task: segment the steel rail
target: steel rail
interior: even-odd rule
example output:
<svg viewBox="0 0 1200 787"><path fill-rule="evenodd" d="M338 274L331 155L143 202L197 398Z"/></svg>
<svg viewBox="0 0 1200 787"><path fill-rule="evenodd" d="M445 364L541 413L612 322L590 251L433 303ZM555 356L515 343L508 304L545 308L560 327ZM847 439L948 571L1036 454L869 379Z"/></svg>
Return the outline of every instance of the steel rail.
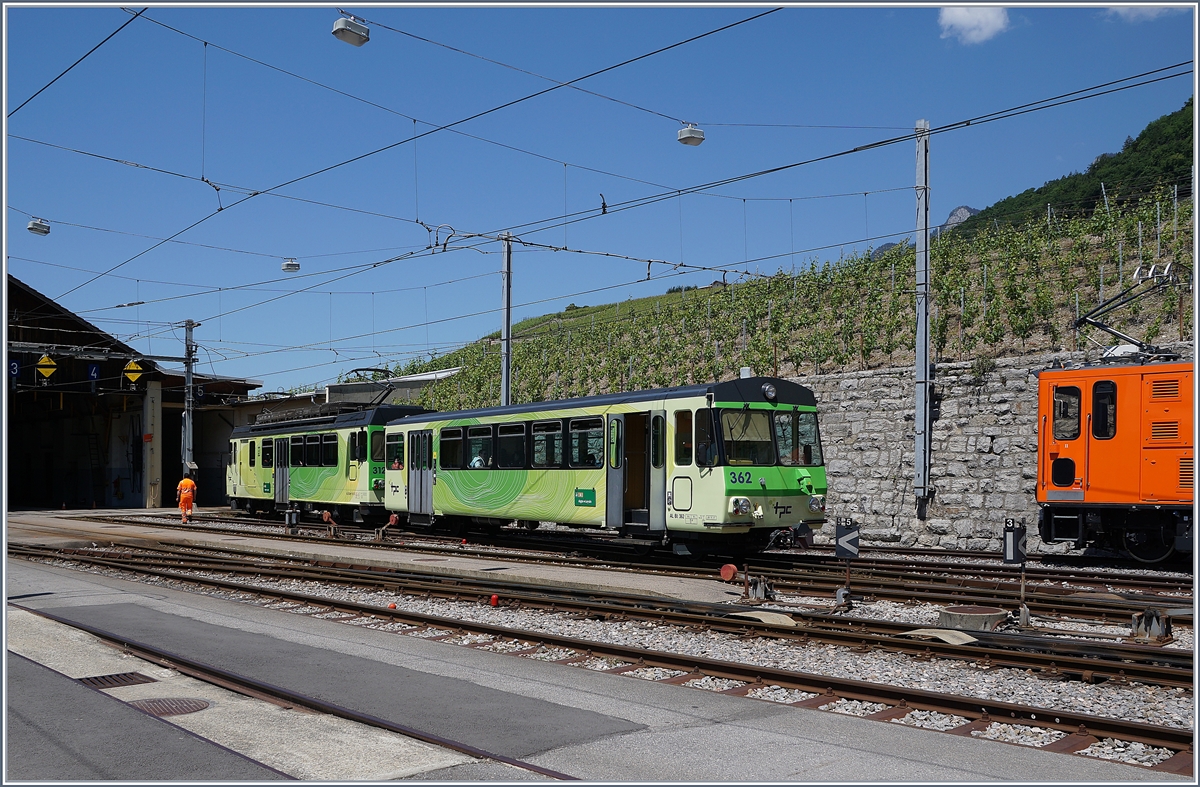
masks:
<svg viewBox="0 0 1200 787"><path fill-rule="evenodd" d="M972 720L953 731L960 735L984 729L993 721L1061 730L1087 740L1103 737L1134 741L1171 750L1177 754L1155 768L1191 774L1193 733L1189 730L1038 707L775 668L762 665L749 665L549 634L399 610L384 609L279 590L245 587L241 589L264 597L289 598L306 605L403 622L422 630L434 629L447 631L441 638L468 632L532 643L531 650L549 647L573 652L557 662L571 662L597 656L611 658L628 663L607 672L627 672L647 665L680 672L664 682L681 683L708 675L734 680L747 685L724 692L744 694L756 687L770 685L792 688L818 695L792 705L819 707L844 699L887 704L890 709L871 715L877 719L895 718L917 709L956 715ZM278 688L261 683L252 688L269 693ZM63 619L66 624L89 630L79 624ZM327 712L344 710L332 705ZM297 695L296 701L301 704L305 698Z"/></svg>
<svg viewBox="0 0 1200 787"><path fill-rule="evenodd" d="M731 618L730 606L614 592L574 591L565 594L561 589L531 588L529 584L489 578L486 582L462 578L432 578L428 575L362 566L324 567L267 565L258 560L239 565L188 558L181 567L178 558L170 558L172 568L355 585L388 592L433 595L454 600L470 598L487 603L493 594L503 594L505 606L540 608L589 616L599 614L609 619L642 619L662 624L748 636L755 635L807 642L810 638L862 652L885 650L920 658L945 657L980 665L981 670L996 667L1039 670L1047 679L1113 680L1122 684L1134 680L1156 685L1192 687L1192 652L1140 646L1093 643L1018 635L972 632L979 646L913 640L904 636L915 628L910 624L837 618L827 615L798 613L797 627L748 618ZM156 558L145 560L136 556L75 550L53 550L15 546L16 554L67 559L242 592L264 592L261 587L163 570ZM329 606L329 598L298 593L306 601L321 599L320 605ZM751 610L733 607L733 613Z"/></svg>
<svg viewBox="0 0 1200 787"><path fill-rule="evenodd" d="M861 586L884 597L910 599L914 594L895 591L895 582L905 582L912 575L928 578L928 590L938 602L956 600L936 591L939 586L961 588L962 597L978 596L996 602L986 591L1011 593L1014 598L1020 593L1016 567L926 563L911 563L889 558L866 558L852 562L852 582L856 571ZM815 562L802 555L775 561L760 554L747 563L748 570L766 575L785 587L802 592L806 583L814 582L823 593L844 585L845 562ZM1070 582L1075 586L1107 589L1119 585L1160 589L1167 593L1191 591L1191 580L1105 574L1091 577L1082 577L1061 571L1035 569L1027 573L1027 586L1039 595L1065 596L1072 592L1069 587L1038 585L1037 581ZM502 559L526 562L543 562L548 559L600 569L650 571L672 576L712 578L710 569L683 568L644 561L626 562L562 555L552 557L504 554ZM404 549L435 552L452 551L456 554L496 559L496 553L463 546L458 540L405 533ZM1192 597L1147 595L1143 598L1130 598L1111 612L1122 617L1151 605L1189 606ZM328 536L304 536L252 531L254 537L329 544ZM135 518L88 518L141 526L186 529L176 524L146 523ZM346 542L362 547L395 548L396 543L354 539ZM892 579L876 591L870 586L873 576L863 577L865 571ZM246 530L205 527L203 532L247 536ZM445 544L444 548L413 543L413 539L432 540ZM505 543L529 541L527 537L505 539ZM1041 611L1053 609L1054 604L1047 604ZM953 553L944 552L943 557L955 557ZM1095 606L1097 599L1092 598L1087 603ZM579 543L569 542L574 549ZM989 574L997 579L985 579Z"/></svg>

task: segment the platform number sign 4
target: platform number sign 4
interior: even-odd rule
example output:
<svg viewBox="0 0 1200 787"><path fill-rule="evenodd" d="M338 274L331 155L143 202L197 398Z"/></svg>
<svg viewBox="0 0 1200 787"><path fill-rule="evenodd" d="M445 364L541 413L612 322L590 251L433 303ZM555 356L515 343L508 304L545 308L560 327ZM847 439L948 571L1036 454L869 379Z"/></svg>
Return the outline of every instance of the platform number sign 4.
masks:
<svg viewBox="0 0 1200 787"><path fill-rule="evenodd" d="M1018 525L1015 519L1007 518L1005 524L1003 542L1003 564L1022 564L1026 561L1027 543L1027 530L1024 524Z"/></svg>

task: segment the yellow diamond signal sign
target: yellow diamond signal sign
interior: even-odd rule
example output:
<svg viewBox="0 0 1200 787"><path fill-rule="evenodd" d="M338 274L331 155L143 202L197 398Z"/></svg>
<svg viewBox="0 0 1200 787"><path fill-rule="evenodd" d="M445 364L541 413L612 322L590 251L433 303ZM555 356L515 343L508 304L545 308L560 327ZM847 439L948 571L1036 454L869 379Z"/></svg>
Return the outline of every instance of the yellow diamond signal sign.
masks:
<svg viewBox="0 0 1200 787"><path fill-rule="evenodd" d="M47 355L43 355L36 364L35 367L45 378L49 378L56 370L56 363Z"/></svg>
<svg viewBox="0 0 1200 787"><path fill-rule="evenodd" d="M136 361L131 360L124 368L124 375L132 383L137 381L142 374L142 369Z"/></svg>

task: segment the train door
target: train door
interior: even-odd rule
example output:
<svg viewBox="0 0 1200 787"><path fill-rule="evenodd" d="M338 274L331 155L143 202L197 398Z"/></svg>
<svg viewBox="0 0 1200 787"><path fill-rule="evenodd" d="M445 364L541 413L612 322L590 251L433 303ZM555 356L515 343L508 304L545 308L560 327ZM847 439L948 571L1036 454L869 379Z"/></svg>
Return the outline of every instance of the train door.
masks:
<svg viewBox="0 0 1200 787"><path fill-rule="evenodd" d="M274 443L274 499L276 504L286 506L289 502L289 480L290 454L288 438L277 438Z"/></svg>
<svg viewBox="0 0 1200 787"><path fill-rule="evenodd" d="M625 482L623 505L626 512L625 519L626 524L650 525L649 484L649 413L624 413L625 427L625 446L624 450Z"/></svg>
<svg viewBox="0 0 1200 787"><path fill-rule="evenodd" d="M1086 499L1090 502L1117 503L1135 503L1137 498L1137 471L1129 465L1129 457L1138 456L1137 393L1137 377L1113 372L1090 381L1090 387L1083 390L1084 396L1083 402L1086 449L1085 453L1086 465L1081 472Z"/></svg>
<svg viewBox="0 0 1200 787"><path fill-rule="evenodd" d="M1043 465L1040 469L1046 502L1083 501L1082 473L1086 466L1086 449L1082 413L1083 392L1085 387L1084 381L1063 381L1050 384L1050 412L1043 415L1043 421L1040 426L1045 436L1046 455L1042 459Z"/></svg>
<svg viewBox="0 0 1200 787"><path fill-rule="evenodd" d="M650 436L649 491L649 526L652 531L666 530L666 504L667 488L666 447L667 435L665 410L651 411Z"/></svg>
<svg viewBox="0 0 1200 787"><path fill-rule="evenodd" d="M1193 496L1193 448L1192 444L1193 414L1190 393L1192 385L1192 373L1183 371L1144 374L1142 378L1143 391L1142 464L1140 471L1141 498L1153 502L1189 502Z"/></svg>
<svg viewBox="0 0 1200 787"><path fill-rule="evenodd" d="M428 522L432 521L433 509L432 491L434 470L433 465L432 430L421 430L409 432L408 483L408 506L410 519L417 518L421 521Z"/></svg>
<svg viewBox="0 0 1200 787"><path fill-rule="evenodd" d="M608 428L606 444L606 498L605 527L619 529L625 525L625 491L626 485L625 476L626 472L625 451L625 414L609 414L608 419Z"/></svg>

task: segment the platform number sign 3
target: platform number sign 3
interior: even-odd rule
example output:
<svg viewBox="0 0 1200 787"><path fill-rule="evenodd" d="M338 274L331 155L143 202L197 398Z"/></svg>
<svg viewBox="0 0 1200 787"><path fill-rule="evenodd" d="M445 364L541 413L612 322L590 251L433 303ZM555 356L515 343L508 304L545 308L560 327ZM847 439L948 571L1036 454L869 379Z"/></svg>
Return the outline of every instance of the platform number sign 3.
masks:
<svg viewBox="0 0 1200 787"><path fill-rule="evenodd" d="M10 377L18 377L20 370L20 363L17 361L10 361L8 364L9 373Z"/></svg>
<svg viewBox="0 0 1200 787"><path fill-rule="evenodd" d="M1027 530L1024 524L1018 525L1015 519L1009 518L1005 520L1003 544L1003 563L1008 564L1022 564L1026 561L1027 542L1026 544Z"/></svg>

